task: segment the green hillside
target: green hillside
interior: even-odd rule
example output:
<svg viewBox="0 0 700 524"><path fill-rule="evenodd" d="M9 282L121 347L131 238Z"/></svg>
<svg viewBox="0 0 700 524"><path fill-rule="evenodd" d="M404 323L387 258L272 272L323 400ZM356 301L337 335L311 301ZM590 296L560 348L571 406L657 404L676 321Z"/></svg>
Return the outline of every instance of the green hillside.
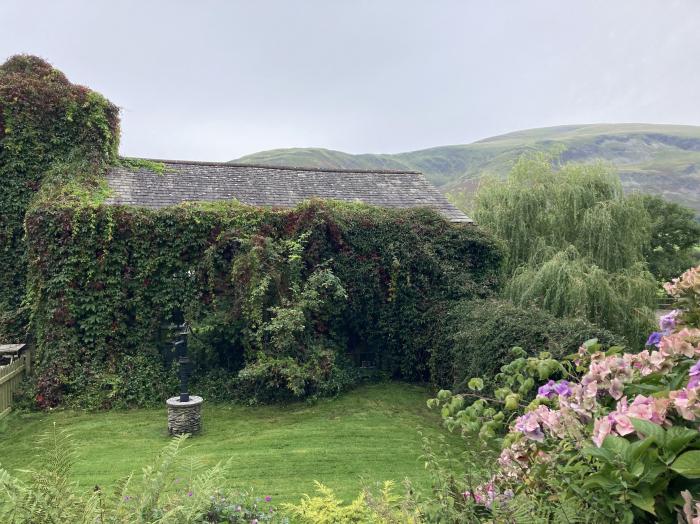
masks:
<svg viewBox="0 0 700 524"><path fill-rule="evenodd" d="M354 155L332 150L313 148L280 149L261 152L239 158L236 162L351 169L406 169L422 171L436 185L455 200L468 206L469 199L482 175L505 175L521 154L534 151L547 151L559 153L562 160L587 162L601 160L612 163L618 171L627 190L661 194L670 200L690 206L700 213L700 127L690 126L645 124L594 124L561 126L520 131L485 139L466 145L444 146L398 154L366 154Z"/></svg>

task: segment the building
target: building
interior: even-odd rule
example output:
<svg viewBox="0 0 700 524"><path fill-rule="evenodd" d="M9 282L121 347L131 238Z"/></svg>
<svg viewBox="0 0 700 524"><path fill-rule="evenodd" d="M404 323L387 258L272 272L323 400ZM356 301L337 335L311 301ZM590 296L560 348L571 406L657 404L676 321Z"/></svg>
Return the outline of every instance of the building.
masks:
<svg viewBox="0 0 700 524"><path fill-rule="evenodd" d="M388 208L407 208L424 207L434 209L451 222L472 223L471 219L454 206L417 171L378 171L327 169L227 163L153 160L165 166L161 173L135 162L130 166L111 167L106 176L112 194L106 203L158 208L193 201L236 200L247 205L278 208L289 208L311 198L328 199L361 203Z"/></svg>

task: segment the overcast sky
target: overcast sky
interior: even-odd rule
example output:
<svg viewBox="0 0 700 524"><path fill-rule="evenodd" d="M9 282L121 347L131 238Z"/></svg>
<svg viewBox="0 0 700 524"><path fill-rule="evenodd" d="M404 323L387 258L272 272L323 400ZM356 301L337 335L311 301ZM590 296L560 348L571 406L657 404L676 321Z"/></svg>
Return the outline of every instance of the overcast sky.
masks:
<svg viewBox="0 0 700 524"><path fill-rule="evenodd" d="M71 81L95 88L122 108L122 154L131 156L225 161L264 149L315 146L354 152L400 152L440 145L465 143L514 130L562 124L605 122L639 122L700 124L700 0L641 0L423 0L232 0L226 1L0 0L0 61L16 53L40 54L66 73Z"/></svg>

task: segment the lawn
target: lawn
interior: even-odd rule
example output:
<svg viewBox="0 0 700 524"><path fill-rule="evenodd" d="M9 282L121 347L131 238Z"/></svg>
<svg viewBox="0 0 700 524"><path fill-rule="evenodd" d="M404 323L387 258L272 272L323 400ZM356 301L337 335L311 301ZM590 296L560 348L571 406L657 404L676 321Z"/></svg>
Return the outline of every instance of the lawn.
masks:
<svg viewBox="0 0 700 524"><path fill-rule="evenodd" d="M313 492L313 481L317 480L333 488L343 498L355 497L363 481L402 480L408 476L416 485L427 486L429 482L421 460L421 440L416 428L422 428L427 436L442 433L437 415L426 408L427 390L416 386L390 383L364 386L335 399L327 399L311 404L300 403L288 406L247 407L235 405L205 405L203 416L203 432L190 440L187 456L196 457L209 465L234 456L233 466L228 475L232 486L253 490L260 495L271 495L276 502L297 500L302 494ZM168 441L165 408L91 413L72 411L59 411L48 413L13 413L0 422L0 461L5 469L26 468L36 458L36 438L55 424L60 428L68 428L77 444L78 460L73 472L75 480L85 486L106 486L133 471L138 473Z"/></svg>

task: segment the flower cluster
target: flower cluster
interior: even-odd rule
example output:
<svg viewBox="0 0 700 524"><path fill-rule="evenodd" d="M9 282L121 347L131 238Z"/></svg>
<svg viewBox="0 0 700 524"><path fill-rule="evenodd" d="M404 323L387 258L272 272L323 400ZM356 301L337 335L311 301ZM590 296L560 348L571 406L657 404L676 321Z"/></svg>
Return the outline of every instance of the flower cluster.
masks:
<svg viewBox="0 0 700 524"><path fill-rule="evenodd" d="M624 436L633 433L635 430L631 422L630 418L635 418L649 421L660 425L666 423L666 415L669 405L669 399L659 399L639 395L628 405L627 397L623 397L618 403L616 409L607 415L599 418L595 421L592 439L598 447L602 446L603 440L610 434L615 433L620 436Z"/></svg>
<svg viewBox="0 0 700 524"><path fill-rule="evenodd" d="M569 382L565 380L561 380L557 382L553 380L549 380L547 384L539 387L537 396L546 398L550 399L555 396L571 396L571 389L569 385Z"/></svg>
<svg viewBox="0 0 700 524"><path fill-rule="evenodd" d="M664 284L664 288L669 295L677 298L683 295L690 293L700 294L700 266L693 267L681 275L681 277L674 279L670 282Z"/></svg>
<svg viewBox="0 0 700 524"><path fill-rule="evenodd" d="M539 405L533 410L528 412L517 418L514 425L514 429L522 433L527 438L539 442L543 441L546 433L557 438L564 438L571 437L580 425L580 421L570 410L564 409L560 409L554 410L544 405Z"/></svg>
<svg viewBox="0 0 700 524"><path fill-rule="evenodd" d="M492 508L495 502L497 502L501 505L506 504L514 497L514 492L510 488L501 493L497 492L495 481L493 478L492 480L478 487L473 491L466 491L462 494L465 499L471 499L478 504L491 508Z"/></svg>

